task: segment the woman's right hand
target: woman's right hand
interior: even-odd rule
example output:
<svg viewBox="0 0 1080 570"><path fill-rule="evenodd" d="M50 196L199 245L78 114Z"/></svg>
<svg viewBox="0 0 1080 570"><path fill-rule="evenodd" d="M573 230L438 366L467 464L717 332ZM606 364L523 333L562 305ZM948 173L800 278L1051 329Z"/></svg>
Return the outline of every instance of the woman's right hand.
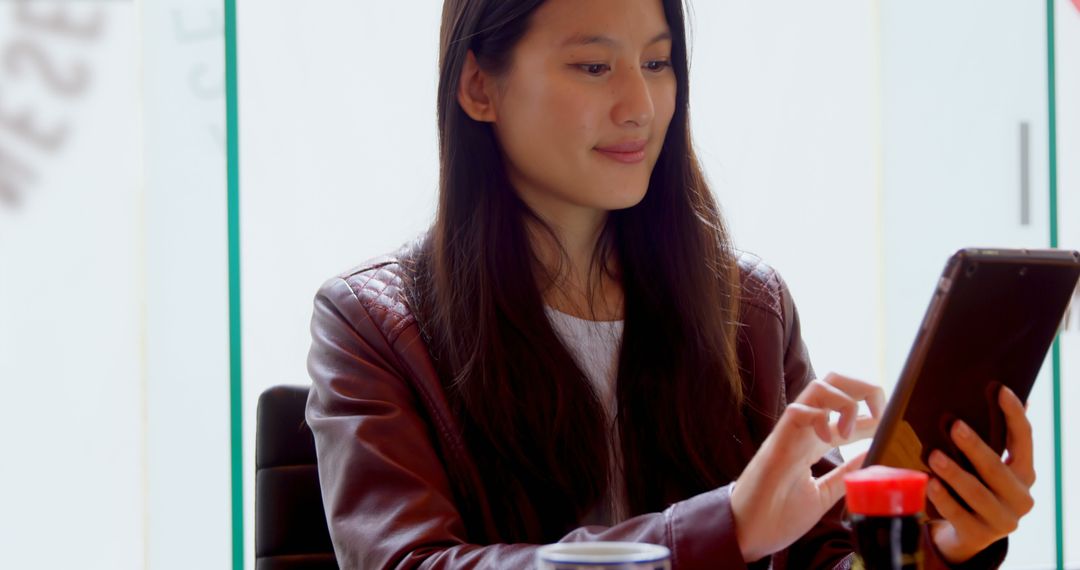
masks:
<svg viewBox="0 0 1080 570"><path fill-rule="evenodd" d="M828 451L836 446L871 437L876 429L884 404L884 393L880 387L863 381L829 373L825 378L811 381L800 394L784 411L775 427L739 477L732 490L731 501L738 542L745 561L751 562L788 547L811 529L844 494L843 476L861 466L864 454L854 458L819 478L814 477L811 469ZM872 415L858 415L859 401L866 401ZM830 421L831 412L839 412L838 421Z"/></svg>

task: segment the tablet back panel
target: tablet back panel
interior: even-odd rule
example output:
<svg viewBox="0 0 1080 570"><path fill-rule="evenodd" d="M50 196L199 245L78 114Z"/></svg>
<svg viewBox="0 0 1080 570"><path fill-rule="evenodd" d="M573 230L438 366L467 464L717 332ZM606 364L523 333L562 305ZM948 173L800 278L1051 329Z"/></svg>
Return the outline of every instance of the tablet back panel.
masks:
<svg viewBox="0 0 1080 570"><path fill-rule="evenodd" d="M998 454L1004 450L1007 429L997 399L1000 385L1007 385L1025 402L1071 299L1080 274L1080 253L1067 251L995 250L972 249L959 251L947 264L888 408L879 433L871 447L867 462L929 471L927 464L930 451L940 448L970 471L972 467L952 442L948 432L954 420L963 418Z"/></svg>

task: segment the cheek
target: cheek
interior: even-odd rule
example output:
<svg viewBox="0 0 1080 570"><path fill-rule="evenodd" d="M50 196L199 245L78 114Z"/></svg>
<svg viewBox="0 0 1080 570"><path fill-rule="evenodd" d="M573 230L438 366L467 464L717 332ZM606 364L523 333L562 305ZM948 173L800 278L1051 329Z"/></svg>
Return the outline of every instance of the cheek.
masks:
<svg viewBox="0 0 1080 570"><path fill-rule="evenodd" d="M543 83L519 85L518 89L508 94L500 128L509 139L505 142L515 147L518 152L528 152L534 156L579 154L591 148L598 124L603 115L599 105L594 104L587 98L567 87L550 80Z"/></svg>
<svg viewBox="0 0 1080 570"><path fill-rule="evenodd" d="M570 142L579 136L588 136L595 131L598 118L603 116L603 111L599 109L598 101L593 101L588 93L582 93L579 86L566 80L557 73L538 73L535 81L518 81L516 95L513 100L514 110L519 116L526 117L532 131L524 136L531 137L543 132L545 138L558 138Z"/></svg>
<svg viewBox="0 0 1080 570"><path fill-rule="evenodd" d="M587 97L580 96L569 89L554 89L549 91L542 105L544 112L542 127L551 139L558 139L561 143L560 154L581 152L588 149L597 128L598 118L603 114L597 111L597 106L590 103Z"/></svg>
<svg viewBox="0 0 1080 570"><path fill-rule="evenodd" d="M654 100L656 105L655 110L655 119L658 123L657 127L662 127L662 132L666 133L667 128L672 120L675 108L676 90L676 86L673 84L669 86L665 86Z"/></svg>

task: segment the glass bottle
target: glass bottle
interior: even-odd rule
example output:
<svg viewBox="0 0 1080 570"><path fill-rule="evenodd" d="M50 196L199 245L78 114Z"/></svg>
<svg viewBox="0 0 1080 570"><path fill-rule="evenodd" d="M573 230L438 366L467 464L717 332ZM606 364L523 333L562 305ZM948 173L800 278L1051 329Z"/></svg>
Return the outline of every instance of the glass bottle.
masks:
<svg viewBox="0 0 1080 570"><path fill-rule="evenodd" d="M869 570L917 570L923 568L923 557L921 549L922 524L928 475L922 472L876 465L845 475L846 503L855 543L856 559L854 567Z"/></svg>

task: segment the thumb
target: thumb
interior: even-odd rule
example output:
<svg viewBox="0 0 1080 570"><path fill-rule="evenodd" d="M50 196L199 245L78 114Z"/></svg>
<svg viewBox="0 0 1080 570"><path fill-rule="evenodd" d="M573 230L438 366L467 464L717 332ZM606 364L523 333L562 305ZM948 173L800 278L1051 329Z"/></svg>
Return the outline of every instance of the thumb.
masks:
<svg viewBox="0 0 1080 570"><path fill-rule="evenodd" d="M822 476L815 481L819 494L823 511L827 511L834 506L836 502L845 495L844 476L861 468L867 454L863 452Z"/></svg>

